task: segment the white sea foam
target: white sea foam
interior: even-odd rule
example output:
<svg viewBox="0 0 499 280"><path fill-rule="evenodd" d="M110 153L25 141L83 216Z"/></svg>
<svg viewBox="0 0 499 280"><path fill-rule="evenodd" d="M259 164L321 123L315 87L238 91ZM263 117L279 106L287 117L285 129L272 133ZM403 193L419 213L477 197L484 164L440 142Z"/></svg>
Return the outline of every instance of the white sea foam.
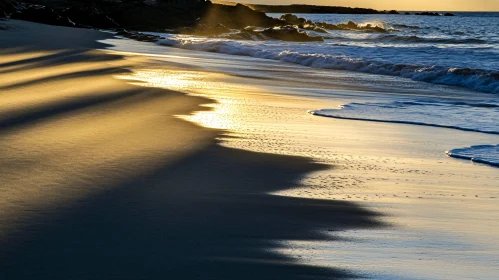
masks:
<svg viewBox="0 0 499 280"><path fill-rule="evenodd" d="M329 30L327 34L313 33L325 37L325 42L300 43L276 41L245 41L163 34L166 39L159 42L159 44L181 48L277 60L311 67L355 71L376 74L397 76L431 83L456 86L489 93L499 93L499 19L496 14L461 14L455 17L428 17L389 15L310 15L312 14L300 15L315 22L326 22L332 24L346 23L351 20L362 26L371 25L381 27L389 32L371 32L364 30ZM270 16L279 17L278 13Z"/></svg>
<svg viewBox="0 0 499 280"><path fill-rule="evenodd" d="M310 113L319 116L329 117L342 119L397 123L430 126L454 129L483 133L494 134L499 134L499 102L492 100L480 102L458 101L447 101L432 99L405 99L388 102L356 103L351 103L344 105L337 109L325 109L310 111ZM499 167L499 145L481 145L452 150L445 152L452 157L466 159Z"/></svg>
<svg viewBox="0 0 499 280"><path fill-rule="evenodd" d="M159 41L158 44L169 46L188 49L237 55L276 60L318 68L346 70L377 74L398 76L414 80L440 84L458 86L489 93L499 93L499 71L461 67L437 66L430 63L426 64L419 64L415 61L411 63L397 63L391 59L369 58L369 54L378 52L380 48L364 48L339 45L335 43L323 45L309 43L303 44L284 42L253 42L183 36L170 36L169 38ZM328 53L328 48L334 48L338 54ZM397 49L392 55L396 57L401 55ZM360 52L364 52L364 57L360 56ZM409 56L411 50L406 50ZM431 53L436 50L427 50ZM456 52L468 52L460 50Z"/></svg>
<svg viewBox="0 0 499 280"><path fill-rule="evenodd" d="M462 159L470 160L474 162L482 163L487 164L494 166L499 167L499 145L478 145L474 146L470 146L470 147L454 149L446 152L449 156Z"/></svg>
<svg viewBox="0 0 499 280"><path fill-rule="evenodd" d="M499 103L493 100L485 102L447 101L432 99L403 99L390 102L352 103L343 105L338 109L325 109L310 111L311 114L327 117L356 120L360 120L380 122L403 123L407 124L431 126L478 132L492 134L499 134Z"/></svg>

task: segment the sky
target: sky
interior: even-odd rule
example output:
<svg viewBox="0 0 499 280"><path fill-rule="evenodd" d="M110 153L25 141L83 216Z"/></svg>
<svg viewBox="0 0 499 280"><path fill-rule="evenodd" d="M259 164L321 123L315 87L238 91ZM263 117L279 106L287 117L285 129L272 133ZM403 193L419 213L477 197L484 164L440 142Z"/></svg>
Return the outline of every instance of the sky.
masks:
<svg viewBox="0 0 499 280"><path fill-rule="evenodd" d="M380 0L376 1L368 0L245 0L241 0L238 2L265 4L310 4L336 6L360 7L365 8L371 8L381 10L399 10L422 11L488 11L499 11L499 0Z"/></svg>

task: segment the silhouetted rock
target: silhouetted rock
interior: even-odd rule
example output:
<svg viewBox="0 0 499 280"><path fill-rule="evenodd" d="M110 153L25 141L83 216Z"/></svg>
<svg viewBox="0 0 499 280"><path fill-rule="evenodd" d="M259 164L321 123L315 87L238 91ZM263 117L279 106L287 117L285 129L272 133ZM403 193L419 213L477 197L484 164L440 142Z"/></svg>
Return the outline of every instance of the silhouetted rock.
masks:
<svg viewBox="0 0 499 280"><path fill-rule="evenodd" d="M222 34L230 33L232 30L222 24L219 23L211 25L206 25L202 23L200 23L194 28L186 27L180 28L175 30L175 33L190 35L210 36L214 36Z"/></svg>
<svg viewBox="0 0 499 280"><path fill-rule="evenodd" d="M312 23L312 22L307 20L304 18L300 18L295 15L291 14L286 14L280 17L280 20L284 21L289 24L296 25L302 25L308 23Z"/></svg>
<svg viewBox="0 0 499 280"><path fill-rule="evenodd" d="M121 26L112 19L107 14L95 7L79 7L73 6L60 11L61 16L65 17L71 21L75 26L84 27L96 27L108 29L113 28Z"/></svg>
<svg viewBox="0 0 499 280"><path fill-rule="evenodd" d="M456 16L454 14L450 13L445 13L444 16Z"/></svg>
<svg viewBox="0 0 499 280"><path fill-rule="evenodd" d="M312 36L304 32L299 30L293 26L282 26L280 27L275 27L264 29L259 29L255 27L247 27L240 31L234 33L224 34L215 37L220 38L240 40L269 40L269 39L286 41L301 42L307 42L324 41L323 37L319 36Z"/></svg>
<svg viewBox="0 0 499 280"><path fill-rule="evenodd" d="M303 42L320 41L325 40L319 36L311 36L304 32L299 31L298 29L292 26L283 26L281 27L268 28L262 31L261 34L267 37L274 39L285 41Z"/></svg>
<svg viewBox="0 0 499 280"><path fill-rule="evenodd" d="M133 39L139 41L150 42L154 42L162 38L161 36L146 34L138 32L130 32L124 29L118 29L114 31L116 31L116 35L131 39Z"/></svg>
<svg viewBox="0 0 499 280"><path fill-rule="evenodd" d="M303 25L301 24L297 26L298 28L306 30L313 31L320 33L328 33L327 30L324 29L316 26L315 24L307 24Z"/></svg>
<svg viewBox="0 0 499 280"><path fill-rule="evenodd" d="M257 11L261 11L267 13L297 13L320 14L383 14L388 12L373 10L375 9L357 8L344 7L334 6L328 6L306 5L255 5L251 4L250 6Z"/></svg>
<svg viewBox="0 0 499 280"><path fill-rule="evenodd" d="M435 12L436 13L428 12L423 12L421 13L416 13L416 15L431 16L440 16L440 14Z"/></svg>
<svg viewBox="0 0 499 280"><path fill-rule="evenodd" d="M2 0L4 1L0 1L0 18L4 18L8 17L14 12L18 9L17 8L18 3L16 1Z"/></svg>
<svg viewBox="0 0 499 280"><path fill-rule="evenodd" d="M32 5L24 6L13 13L9 16L13 19L16 19L30 21L52 25L69 26L75 25L68 20L68 19L63 17L51 8L41 5Z"/></svg>
<svg viewBox="0 0 499 280"><path fill-rule="evenodd" d="M359 25L352 21L347 22L349 23L343 24L337 24L339 25L329 24L324 22L320 23L315 23L318 27L330 30L356 30L362 31L383 32L387 32L387 30L381 27L372 25L371 24L363 25Z"/></svg>
<svg viewBox="0 0 499 280"><path fill-rule="evenodd" d="M229 6L213 4L209 4L204 12L203 16L201 18L200 23L206 26L216 26L216 24L221 24L229 28L236 29L242 29L248 26L271 27L287 24L285 22L275 18L269 17L264 13L256 11L244 5L238 4L235 6Z"/></svg>

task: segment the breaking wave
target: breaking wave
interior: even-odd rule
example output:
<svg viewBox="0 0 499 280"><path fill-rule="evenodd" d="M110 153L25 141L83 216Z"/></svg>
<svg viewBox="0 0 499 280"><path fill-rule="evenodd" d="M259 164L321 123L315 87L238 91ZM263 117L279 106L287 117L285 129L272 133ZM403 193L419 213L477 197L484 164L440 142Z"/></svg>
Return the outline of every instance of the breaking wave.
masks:
<svg viewBox="0 0 499 280"><path fill-rule="evenodd" d="M385 75L398 76L418 81L447 85L458 86L489 93L499 93L499 71L467 68L459 68L411 64L395 64L390 62L351 57L344 55L325 54L313 53L302 53L297 51L283 50L256 44L249 44L239 41L204 39L195 39L178 37L174 37L158 41L159 44L169 46L188 49L254 57L259 58L278 60L317 68L346 70Z"/></svg>

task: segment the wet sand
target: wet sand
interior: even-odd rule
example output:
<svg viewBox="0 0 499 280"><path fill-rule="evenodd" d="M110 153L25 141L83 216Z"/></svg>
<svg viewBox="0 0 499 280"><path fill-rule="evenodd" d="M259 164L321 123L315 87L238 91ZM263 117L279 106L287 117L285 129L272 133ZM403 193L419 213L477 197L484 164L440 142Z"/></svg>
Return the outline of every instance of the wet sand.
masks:
<svg viewBox="0 0 499 280"><path fill-rule="evenodd" d="M130 59L96 50L105 46L95 40L104 40L112 35L95 31L48 26L8 20L6 30L0 30L0 193L0 279L287 279L352 277L357 271L302 263L295 257L278 252L282 241L300 240L337 242L328 232L342 230L381 227L380 214L365 208L355 202L280 196L275 194L298 186L300 179L314 171L326 170L330 167L305 157L261 153L218 145L228 132L222 129L207 128L178 117L209 110L205 105L215 102L207 98L191 96L177 91L134 85L114 77L128 75L135 69L147 68L149 63L141 58Z"/></svg>
<svg viewBox="0 0 499 280"><path fill-rule="evenodd" d="M199 53L148 45L134 46L149 53L165 52L164 56L150 56L156 63L120 77L134 80L144 86L188 91L192 96L208 98L218 101L208 106L213 110L197 112L182 118L205 127L226 130L225 134L219 136L223 147L259 152L307 157L330 168L307 173L299 182L298 187L274 192L278 196L354 202L385 215L383 219L390 227L344 230L327 232L336 242L309 240L283 240L276 252L297 258L304 264L348 269L370 279L495 279L498 271L494 263L499 262L497 203L499 174L496 168L447 157L445 151L455 146L495 143L499 140L498 136L431 127L332 119L313 116L306 112L311 109L332 108L347 102L388 98L385 94L430 94L439 88L430 86L423 92L398 92L395 86L392 93L373 91L359 85L348 87L335 81L314 79L307 68L297 68L294 72L291 65L239 57ZM465 92L456 89L448 98L460 98ZM266 79L261 79L258 69L265 69ZM347 72L333 72L329 75L348 76ZM367 75L360 79L370 80Z"/></svg>

